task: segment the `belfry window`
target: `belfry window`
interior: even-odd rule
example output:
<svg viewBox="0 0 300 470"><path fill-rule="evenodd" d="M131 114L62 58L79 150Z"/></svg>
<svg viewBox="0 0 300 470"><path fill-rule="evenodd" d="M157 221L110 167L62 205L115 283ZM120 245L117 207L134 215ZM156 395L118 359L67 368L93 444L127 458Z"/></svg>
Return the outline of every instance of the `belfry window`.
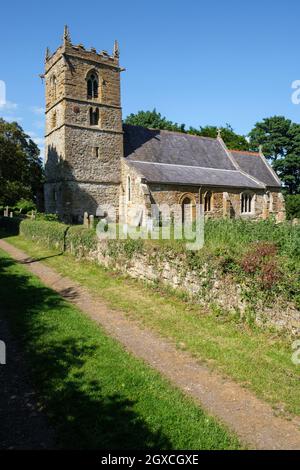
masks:
<svg viewBox="0 0 300 470"><path fill-rule="evenodd" d="M241 198L241 212L242 214L251 213L253 209L253 197L251 194L247 193L242 193Z"/></svg>
<svg viewBox="0 0 300 470"><path fill-rule="evenodd" d="M89 113L90 126L91 125L98 125L99 119L99 110L97 107L96 109L90 108Z"/></svg>
<svg viewBox="0 0 300 470"><path fill-rule="evenodd" d="M90 73L87 79L87 98L90 99L98 98L98 78L96 74L97 73Z"/></svg>

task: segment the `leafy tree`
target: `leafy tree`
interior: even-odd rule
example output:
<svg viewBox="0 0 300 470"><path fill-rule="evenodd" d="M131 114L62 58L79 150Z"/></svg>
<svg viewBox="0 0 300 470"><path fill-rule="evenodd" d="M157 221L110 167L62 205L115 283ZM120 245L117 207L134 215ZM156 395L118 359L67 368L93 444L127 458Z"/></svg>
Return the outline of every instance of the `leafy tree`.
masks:
<svg viewBox="0 0 300 470"><path fill-rule="evenodd" d="M274 116L269 118L265 118L262 122L258 122L249 134L251 147L256 148L262 144L262 149L267 158L271 161L275 170L283 182L287 193L292 194L296 194L300 193L300 125L292 122L292 121L281 116Z"/></svg>
<svg viewBox="0 0 300 470"><path fill-rule="evenodd" d="M262 145L262 149L267 158L273 161L285 157L288 151L290 145L292 121L282 116L275 116L263 119L261 122L257 122L249 134L250 141L250 145L253 150L257 150L260 144Z"/></svg>
<svg viewBox="0 0 300 470"><path fill-rule="evenodd" d="M183 124L180 125L168 120L164 117L162 117L161 113L157 112L154 107L153 111L140 111L136 114L130 114L125 120L125 124L129 124L149 128L181 132L185 132L185 125Z"/></svg>
<svg viewBox="0 0 300 470"><path fill-rule="evenodd" d="M37 193L41 188L43 175L42 164L39 154L39 150L37 146L16 122L9 123L0 118L0 205L13 205L21 199L34 200Z"/></svg>
<svg viewBox="0 0 300 470"><path fill-rule="evenodd" d="M216 126L207 126L198 128L190 127L187 131L184 124L175 123L167 119L154 109L153 111L140 111L136 114L130 114L125 120L126 124L136 125L149 128L174 131L209 137L217 137L218 129ZM236 134L231 126L227 123L226 127L221 128L221 134L225 143L230 149L245 150L249 150L249 144L244 136Z"/></svg>
<svg viewBox="0 0 300 470"><path fill-rule="evenodd" d="M226 127L221 127L220 130L222 138L228 148L232 150L246 150L246 151L250 149L250 145L245 136L235 133L232 127L228 124L226 124ZM188 133L197 135L202 136L216 138L218 133L218 128L215 126L205 126L198 129L191 127L189 128Z"/></svg>
<svg viewBox="0 0 300 470"><path fill-rule="evenodd" d="M291 195L289 194L285 196L286 210L286 214L288 219L299 218L300 220L300 194L295 194Z"/></svg>
<svg viewBox="0 0 300 470"><path fill-rule="evenodd" d="M300 194L300 153L297 154L292 152L287 154L283 159L277 160L273 163L273 167L283 182L288 193L291 194Z"/></svg>

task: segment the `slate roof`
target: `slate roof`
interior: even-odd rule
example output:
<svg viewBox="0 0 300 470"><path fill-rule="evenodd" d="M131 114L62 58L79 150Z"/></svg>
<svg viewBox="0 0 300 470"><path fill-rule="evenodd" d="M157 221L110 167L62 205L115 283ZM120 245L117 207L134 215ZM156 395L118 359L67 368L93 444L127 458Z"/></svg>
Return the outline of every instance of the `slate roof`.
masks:
<svg viewBox="0 0 300 470"><path fill-rule="evenodd" d="M266 182L259 177L238 166L240 155L230 154L218 139L209 138L162 130L151 129L124 124L123 128L124 132L124 156L128 164L135 168L137 172L149 182L171 184L219 186L258 189L264 189ZM268 168L265 166L266 180ZM270 177L274 178L271 172Z"/></svg>
<svg viewBox="0 0 300 470"><path fill-rule="evenodd" d="M231 170L236 170L219 141L216 139L168 131L142 128L144 127L125 125L123 127L124 132L125 156L128 160L145 161L157 163L162 163L177 164L193 166L200 166L210 168L219 168Z"/></svg>
<svg viewBox="0 0 300 470"><path fill-rule="evenodd" d="M231 151L231 153L234 158L243 171L256 178L263 182L266 186L273 187L281 187L280 180L277 178L272 169L264 157L258 153L253 152L235 151Z"/></svg>
<svg viewBox="0 0 300 470"><path fill-rule="evenodd" d="M257 182L251 178L236 170L229 170L191 166L178 165L146 162L128 160L129 166L133 166L138 173L142 176L150 183L180 184L181 185L196 185L233 187L257 189L264 189L265 187L263 183Z"/></svg>

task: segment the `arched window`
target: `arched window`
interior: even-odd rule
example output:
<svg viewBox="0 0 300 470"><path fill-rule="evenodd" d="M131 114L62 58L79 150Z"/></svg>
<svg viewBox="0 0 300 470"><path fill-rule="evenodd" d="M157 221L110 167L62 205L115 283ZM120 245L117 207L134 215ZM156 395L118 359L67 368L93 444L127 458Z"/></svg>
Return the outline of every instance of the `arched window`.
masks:
<svg viewBox="0 0 300 470"><path fill-rule="evenodd" d="M182 201L182 223L184 223L188 221L191 221L192 215L191 210L192 212L192 202L190 198L189 197L185 197Z"/></svg>
<svg viewBox="0 0 300 470"><path fill-rule="evenodd" d="M131 200L131 178L129 175L127 178L127 201L130 202Z"/></svg>
<svg viewBox="0 0 300 470"><path fill-rule="evenodd" d="M204 198L204 211L206 212L210 212L212 209L212 195L211 191L207 191Z"/></svg>
<svg viewBox="0 0 300 470"><path fill-rule="evenodd" d="M242 193L241 198L241 213L245 214L247 213L251 213L253 209L253 197L251 194L247 193Z"/></svg>
<svg viewBox="0 0 300 470"><path fill-rule="evenodd" d="M99 109L97 108L93 110L93 108L90 108L89 113L90 126L91 125L98 125L99 119Z"/></svg>
<svg viewBox="0 0 300 470"><path fill-rule="evenodd" d="M94 72L92 72L88 75L87 80L87 98L90 99L98 98L98 78L96 73Z"/></svg>

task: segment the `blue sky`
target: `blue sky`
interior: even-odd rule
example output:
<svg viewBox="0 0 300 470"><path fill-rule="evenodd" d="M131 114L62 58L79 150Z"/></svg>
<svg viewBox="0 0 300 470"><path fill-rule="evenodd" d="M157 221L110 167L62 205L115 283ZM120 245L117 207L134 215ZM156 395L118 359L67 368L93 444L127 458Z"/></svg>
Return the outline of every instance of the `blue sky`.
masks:
<svg viewBox="0 0 300 470"><path fill-rule="evenodd" d="M132 112L156 108L165 116L177 122L195 126L210 124L221 126L229 122L237 132L246 134L259 119L279 113L300 123L300 107L291 103L291 83L300 78L300 35L299 28L300 2L295 0L276 1L264 0L241 1L151 0L124 0L83 2L55 0L48 2L18 1L1 3L0 54L0 80L5 80L7 104L0 107L0 116L10 120L17 120L42 148L44 128L44 90L39 74L43 73L44 56L47 45L53 52L60 43L65 22L69 25L73 44L82 43L87 47L94 46L98 50L112 51L114 38L120 42L120 63L127 69L122 75L122 95L123 117Z"/></svg>

